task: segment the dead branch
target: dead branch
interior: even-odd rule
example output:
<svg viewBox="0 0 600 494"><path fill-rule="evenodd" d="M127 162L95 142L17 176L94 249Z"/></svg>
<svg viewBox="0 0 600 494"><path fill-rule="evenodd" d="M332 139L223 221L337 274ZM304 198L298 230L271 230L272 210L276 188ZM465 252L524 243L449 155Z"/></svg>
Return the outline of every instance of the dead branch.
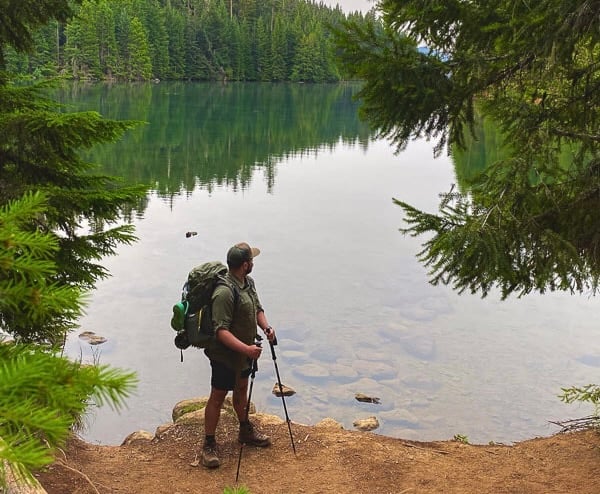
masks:
<svg viewBox="0 0 600 494"><path fill-rule="evenodd" d="M572 432L577 431L592 429L600 429L600 416L596 415L592 415L590 416L562 421L548 421L551 423L560 427L561 427L560 433Z"/></svg>

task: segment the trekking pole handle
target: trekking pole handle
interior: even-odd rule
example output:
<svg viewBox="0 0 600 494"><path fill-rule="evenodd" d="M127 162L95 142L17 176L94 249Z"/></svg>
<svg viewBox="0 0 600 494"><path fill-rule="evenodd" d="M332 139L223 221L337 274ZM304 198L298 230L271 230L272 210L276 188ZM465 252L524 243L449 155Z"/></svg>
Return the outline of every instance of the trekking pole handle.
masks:
<svg viewBox="0 0 600 494"><path fill-rule="evenodd" d="M269 326L264 330L267 336L272 333L272 328L273 327ZM277 345L277 338L275 335L275 337L271 343L274 345Z"/></svg>

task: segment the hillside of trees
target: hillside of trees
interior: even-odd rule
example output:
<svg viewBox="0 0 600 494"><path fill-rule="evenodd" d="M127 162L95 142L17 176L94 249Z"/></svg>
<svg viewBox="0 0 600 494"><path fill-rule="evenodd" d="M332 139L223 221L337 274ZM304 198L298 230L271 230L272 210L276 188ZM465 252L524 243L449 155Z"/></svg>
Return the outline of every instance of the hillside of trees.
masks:
<svg viewBox="0 0 600 494"><path fill-rule="evenodd" d="M351 19L359 23L373 22L373 14L345 14L341 9L303 0L86 0L71 6L76 15L66 22L52 21L34 33L35 48L32 53L25 55L9 49L5 54L6 70L22 77L40 78L59 75L75 79L128 81L151 80L223 80L256 81L332 82L344 78L335 61L330 28Z"/></svg>

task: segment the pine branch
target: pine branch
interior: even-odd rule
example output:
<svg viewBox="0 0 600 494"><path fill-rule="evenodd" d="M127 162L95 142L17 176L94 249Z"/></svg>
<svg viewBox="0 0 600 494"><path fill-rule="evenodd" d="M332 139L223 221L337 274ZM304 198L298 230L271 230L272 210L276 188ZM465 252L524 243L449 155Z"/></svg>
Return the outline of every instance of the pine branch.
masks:
<svg viewBox="0 0 600 494"><path fill-rule="evenodd" d="M12 344L1 344L0 349L0 456L0 464L5 460L16 467L20 473L30 477L31 471L52 462L54 450L65 442L70 430L93 400L99 405L107 404L118 410L123 406L125 398L129 395L136 383L135 374L105 367L85 366L36 347Z"/></svg>

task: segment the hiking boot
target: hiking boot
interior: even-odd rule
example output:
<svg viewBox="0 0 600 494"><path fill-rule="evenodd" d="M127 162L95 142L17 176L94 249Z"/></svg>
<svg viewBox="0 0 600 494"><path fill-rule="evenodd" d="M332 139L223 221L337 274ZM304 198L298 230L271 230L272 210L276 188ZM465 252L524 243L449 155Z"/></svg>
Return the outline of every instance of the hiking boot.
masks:
<svg viewBox="0 0 600 494"><path fill-rule="evenodd" d="M252 423L248 422L244 424L240 424L239 434L238 438L241 443L259 447L267 447L271 445L271 440L268 436L255 429Z"/></svg>
<svg viewBox="0 0 600 494"><path fill-rule="evenodd" d="M206 442L203 446L201 455L202 459L202 463L205 467L210 468L216 468L220 466L220 461L217 455L217 448L216 444L206 444Z"/></svg>

